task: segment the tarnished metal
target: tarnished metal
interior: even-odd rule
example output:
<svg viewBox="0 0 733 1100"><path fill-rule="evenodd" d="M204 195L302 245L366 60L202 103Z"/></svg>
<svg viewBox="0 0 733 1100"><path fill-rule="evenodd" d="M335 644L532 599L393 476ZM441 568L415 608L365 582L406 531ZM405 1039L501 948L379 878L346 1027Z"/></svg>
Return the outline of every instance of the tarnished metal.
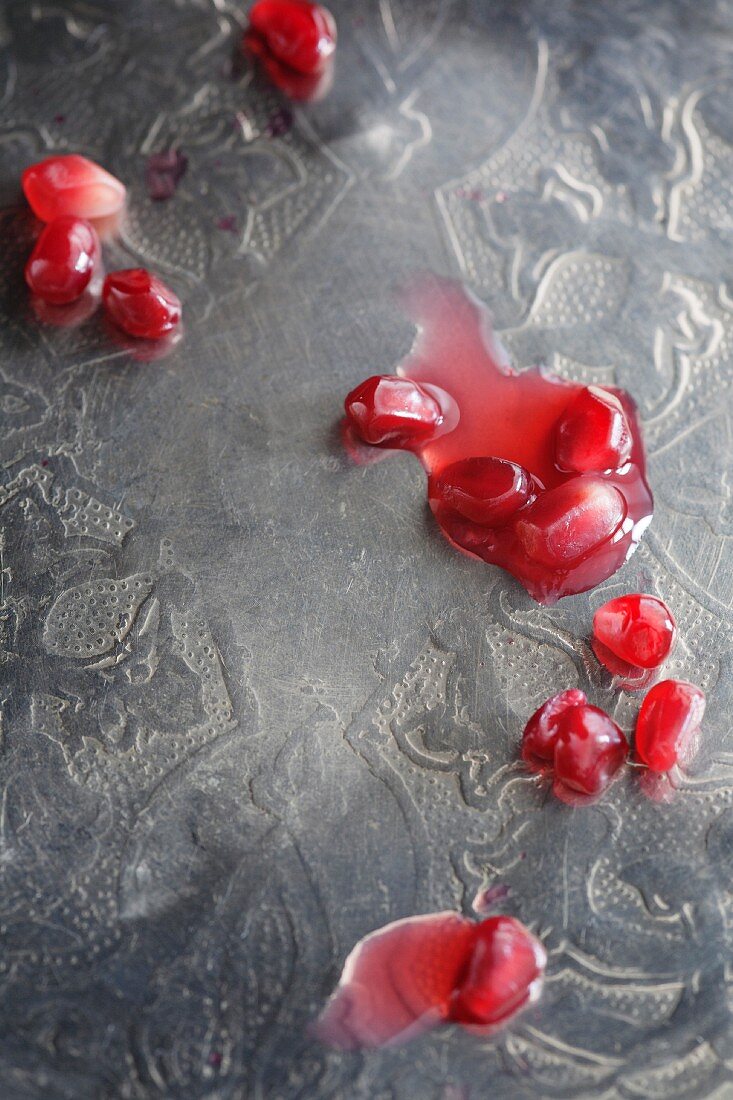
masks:
<svg viewBox="0 0 733 1100"><path fill-rule="evenodd" d="M733 258L733 3L334 1L341 36L334 87L322 102L289 110L236 56L244 9L225 0L6 1L0 13L0 270L1 546L0 1064L3 1098L450 1100L484 1098L733 1096L730 951L733 914L733 742L730 735L733 572L733 305L728 288ZM487 301L517 365L542 361L569 378L618 383L637 397L644 422L657 512L640 551L603 589L542 610L505 574L457 555L427 519L421 469L406 457L359 469L342 452L336 430L343 394L365 375L391 369L413 337L389 287L424 267L462 278ZM544 998L505 1033L489 1041L444 1029L396 1050L362 1055L327 1053L306 1032L356 939L391 918L470 905L477 891L498 884L501 907L540 931L551 955ZM638 589L660 593L676 612L681 640L668 671L699 683L709 694L702 751L676 792L648 790L633 769L595 809L571 810L548 799L515 762L524 718L548 693L577 684L631 730L638 699L610 691L586 644L593 608L611 595ZM151 265L184 299L186 336L166 359L138 362L95 315L68 329L37 320L21 280L32 229L18 193L20 169L52 150L83 151L129 184L130 218L107 266ZM190 163L173 199L152 203L145 191L146 155L180 146Z"/></svg>

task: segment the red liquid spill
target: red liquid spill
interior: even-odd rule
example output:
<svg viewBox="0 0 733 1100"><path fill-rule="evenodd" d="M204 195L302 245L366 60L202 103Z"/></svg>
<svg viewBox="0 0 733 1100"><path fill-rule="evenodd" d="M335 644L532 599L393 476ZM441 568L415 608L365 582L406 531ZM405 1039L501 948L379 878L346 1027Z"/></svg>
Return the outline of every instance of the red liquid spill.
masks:
<svg viewBox="0 0 733 1100"><path fill-rule="evenodd" d="M451 1022L479 1028L484 1035L507 1023L516 1013L539 997L547 955L541 943L519 922L509 917L495 917L476 923L454 913L446 912L396 921L362 939L348 957L338 986L313 1028L314 1035L329 1046L348 1050L401 1043L439 1024Z"/></svg>
<svg viewBox="0 0 733 1100"><path fill-rule="evenodd" d="M601 390L567 382L534 367L517 374L495 336L486 307L458 283L432 276L420 278L401 295L406 311L419 329L411 352L398 368L398 375L424 386L430 385L446 391L460 410L459 424L451 431L409 447L418 456L429 476L429 503L443 532L458 549L510 571L540 603L553 603L559 597L585 591L611 576L632 554L652 516L653 500L645 478L645 456L633 400L621 389ZM512 512L505 496L499 521L486 522L500 479L496 465L456 467L470 459L505 459L523 471L526 481L517 474L512 489L519 510ZM599 433L595 471L581 473L561 469L557 464L558 449L563 460L580 461L585 472L594 464L592 441L585 434L574 451L567 430L579 421L577 409L590 401ZM605 470L601 466L610 452L629 460L620 469ZM456 483L470 509L456 507ZM511 479L508 471L501 476L508 485Z"/></svg>

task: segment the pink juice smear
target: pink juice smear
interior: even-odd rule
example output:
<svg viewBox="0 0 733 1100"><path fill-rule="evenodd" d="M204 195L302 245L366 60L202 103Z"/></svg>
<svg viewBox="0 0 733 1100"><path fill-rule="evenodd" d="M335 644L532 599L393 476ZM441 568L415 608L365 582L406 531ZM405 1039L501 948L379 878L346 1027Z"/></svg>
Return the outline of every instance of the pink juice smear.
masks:
<svg viewBox="0 0 733 1100"><path fill-rule="evenodd" d="M413 282L400 296L406 311L417 327L416 340L396 374L417 384L420 390L443 398L443 421L426 434L413 430L413 437L378 444L414 452L427 472L429 505L444 534L459 550L510 571L537 601L549 605L561 597L590 589L612 575L631 556L652 516L653 500L645 475L645 455L634 402L622 389L588 387L566 381L536 368L515 372L494 332L488 309L461 284L434 276L425 276ZM352 400L356 390L345 400L352 436L366 443L364 424L369 412Z"/></svg>

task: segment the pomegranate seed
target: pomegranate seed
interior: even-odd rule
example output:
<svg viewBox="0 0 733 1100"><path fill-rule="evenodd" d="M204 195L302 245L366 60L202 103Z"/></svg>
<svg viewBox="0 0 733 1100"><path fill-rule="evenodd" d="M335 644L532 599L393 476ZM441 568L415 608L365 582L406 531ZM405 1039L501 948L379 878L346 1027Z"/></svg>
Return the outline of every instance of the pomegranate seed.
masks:
<svg viewBox="0 0 733 1100"><path fill-rule="evenodd" d="M271 53L281 62L304 74L318 73L323 69L336 48L336 24L330 12L321 5L304 0L257 0L249 12L250 27L262 37Z"/></svg>
<svg viewBox="0 0 733 1100"><path fill-rule="evenodd" d="M317 102L324 98L333 84L334 72L333 57L329 57L320 71L311 73L303 73L280 61L270 50L263 38L256 31L250 30L244 33L241 45L242 52L256 63L267 79L271 83L291 99L300 102ZM269 136L282 136L271 132L268 126Z"/></svg>
<svg viewBox="0 0 733 1100"><path fill-rule="evenodd" d="M58 217L66 215L94 219L118 214L124 204L126 190L123 184L100 166L80 155L71 154L50 157L26 169L22 175L22 189L33 211L40 220L49 222Z"/></svg>
<svg viewBox="0 0 733 1100"><path fill-rule="evenodd" d="M618 489L597 477L586 476L573 478L541 494L515 522L516 533L528 556L544 565L558 569L567 568L584 559L605 542L609 541L622 525L626 515L626 502Z"/></svg>
<svg viewBox="0 0 733 1100"><path fill-rule="evenodd" d="M134 337L152 339L158 339L176 327L181 317L181 303L177 296L154 275L143 268L114 271L106 277L103 288L103 302L108 315L122 330Z"/></svg>
<svg viewBox="0 0 733 1100"><path fill-rule="evenodd" d="M346 414L357 433L364 441L372 445L399 448L408 448L427 439L443 424L444 416L441 406L431 390L407 379L403 379L396 376L385 375L370 377L349 393L345 401Z"/></svg>
<svg viewBox="0 0 733 1100"><path fill-rule="evenodd" d="M622 766L627 756L628 746L622 731L604 711L588 704L567 709L559 721L554 757L554 791L561 798L568 792L575 792L585 796L597 796L607 788Z"/></svg>
<svg viewBox="0 0 733 1100"><path fill-rule="evenodd" d="M543 946L521 923L510 917L494 917L477 924L455 913L447 912L402 919L369 934L355 946L345 963L339 984L310 1032L327 1045L345 1050L393 1045L447 1021L474 1026L499 1025L539 995L547 957Z"/></svg>
<svg viewBox="0 0 733 1100"><path fill-rule="evenodd" d="M518 921L508 916L497 916L485 920L475 927L473 947L450 1003L449 1020L463 1024L487 1026L500 1024L534 998L538 992L546 962L546 953L542 944Z"/></svg>
<svg viewBox="0 0 733 1100"><path fill-rule="evenodd" d="M593 623L594 636L609 650L628 664L647 669L659 667L671 653L676 639L676 625L670 610L662 600L650 595L628 594L609 601L595 612Z"/></svg>
<svg viewBox="0 0 733 1100"><path fill-rule="evenodd" d="M71 216L61 216L48 223L41 232L25 268L26 283L35 295L53 305L64 305L80 297L90 282L95 265L100 255L100 244L96 231L87 221Z"/></svg>
<svg viewBox="0 0 733 1100"><path fill-rule="evenodd" d="M535 770L543 770L553 762L560 719L569 708L587 704L586 694L578 689L569 689L555 695L542 704L529 719L524 729L522 744L522 756L526 763Z"/></svg>
<svg viewBox="0 0 733 1100"><path fill-rule="evenodd" d="M640 760L655 772L667 772L677 763L700 726L705 710L705 696L701 689L688 682L668 679L656 684L649 692L643 702L637 720L635 739L636 752Z"/></svg>
<svg viewBox="0 0 733 1100"><path fill-rule="evenodd" d="M559 469L581 473L618 469L630 459L632 447L631 432L620 400L612 392L592 386L583 389L567 408L557 425L555 443L555 459Z"/></svg>
<svg viewBox="0 0 733 1100"><path fill-rule="evenodd" d="M474 457L453 463L429 479L428 493L431 504L450 508L464 518L480 525L490 527L499 526L529 501L533 487L532 479L526 470L512 462L494 457Z"/></svg>

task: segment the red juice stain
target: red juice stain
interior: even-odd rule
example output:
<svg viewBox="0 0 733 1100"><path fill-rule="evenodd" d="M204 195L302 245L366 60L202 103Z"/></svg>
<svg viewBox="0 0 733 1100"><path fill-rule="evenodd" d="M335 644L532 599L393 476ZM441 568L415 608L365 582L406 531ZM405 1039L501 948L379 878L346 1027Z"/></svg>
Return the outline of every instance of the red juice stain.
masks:
<svg viewBox="0 0 733 1100"><path fill-rule="evenodd" d="M540 996L546 958L544 947L518 920L500 915L477 923L451 911L399 920L374 932L360 941L348 956L338 986L313 1027L313 1035L329 1046L347 1050L392 1045L404 1042L441 1023L458 1023L487 1036Z"/></svg>
<svg viewBox="0 0 733 1100"><path fill-rule="evenodd" d="M459 421L425 436L416 431L411 439L378 445L413 451L427 472L429 504L444 534L460 551L509 570L538 602L551 604L561 597L589 589L611 576L631 556L652 516L653 500L646 479L645 456L635 405L622 389L587 387L558 378L538 367L516 372L496 336L486 306L459 283L433 276L422 276L401 292L402 306L418 328L412 350L396 370L399 378L411 380L422 392L429 386L450 395L450 418L458 408ZM353 394L346 398L347 420L363 440L364 434L351 409Z"/></svg>

